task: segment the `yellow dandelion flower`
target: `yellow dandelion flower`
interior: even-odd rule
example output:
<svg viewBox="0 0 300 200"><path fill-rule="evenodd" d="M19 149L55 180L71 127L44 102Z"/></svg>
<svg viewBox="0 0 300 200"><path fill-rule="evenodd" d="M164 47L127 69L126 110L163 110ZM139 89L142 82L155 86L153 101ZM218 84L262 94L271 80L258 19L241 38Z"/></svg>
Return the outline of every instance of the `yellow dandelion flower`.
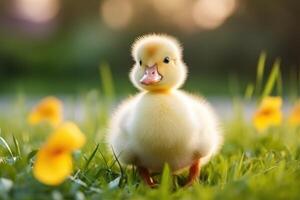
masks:
<svg viewBox="0 0 300 200"><path fill-rule="evenodd" d="M299 126L300 124L300 102L299 100L293 108L288 120L290 125L295 126Z"/></svg>
<svg viewBox="0 0 300 200"><path fill-rule="evenodd" d="M36 160L33 167L33 174L36 179L43 183L47 185L57 185L61 183L71 174L73 169L72 164L72 151L80 148L84 145L85 141L85 136L75 124L71 122L65 122L58 127L49 137L45 145L41 148L37 154Z"/></svg>
<svg viewBox="0 0 300 200"><path fill-rule="evenodd" d="M32 110L28 117L28 120L29 124L34 125L45 121L49 123L54 127L55 127L61 123L63 116L62 106L62 102L58 99L54 97L46 97L35 107Z"/></svg>
<svg viewBox="0 0 300 200"><path fill-rule="evenodd" d="M282 113L281 111L282 101L281 97L265 97L262 101L259 108L254 115L253 119L254 125L257 130L257 131L261 132L272 126L277 126L281 124L282 120Z"/></svg>

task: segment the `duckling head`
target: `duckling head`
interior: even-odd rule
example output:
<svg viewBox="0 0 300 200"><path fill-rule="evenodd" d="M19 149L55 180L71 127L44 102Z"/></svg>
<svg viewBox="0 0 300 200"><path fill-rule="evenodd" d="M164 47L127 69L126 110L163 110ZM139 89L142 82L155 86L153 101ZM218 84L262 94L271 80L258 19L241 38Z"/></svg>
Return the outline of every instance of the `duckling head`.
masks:
<svg viewBox="0 0 300 200"><path fill-rule="evenodd" d="M180 45L176 39L172 37L165 35L147 35L139 38L136 41L133 45L132 51L132 55L135 63L130 73L130 78L132 82L137 88L141 90L154 91L163 91L167 90L176 89L182 86L185 81L187 74L187 68L182 59L182 49Z"/></svg>

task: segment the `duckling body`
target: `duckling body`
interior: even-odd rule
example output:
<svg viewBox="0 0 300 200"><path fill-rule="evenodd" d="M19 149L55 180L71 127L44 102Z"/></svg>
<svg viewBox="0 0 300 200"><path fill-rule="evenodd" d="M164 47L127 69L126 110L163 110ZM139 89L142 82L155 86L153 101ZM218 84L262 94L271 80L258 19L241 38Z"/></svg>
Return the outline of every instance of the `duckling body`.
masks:
<svg viewBox="0 0 300 200"><path fill-rule="evenodd" d="M217 152L222 142L222 137L220 132L217 118L209 105L204 99L187 93L178 89L184 83L186 72L186 67L181 60L181 55L178 51L179 46L172 46L174 41L167 37L161 38L157 36L147 36L141 44L134 46L134 57L140 65L136 64L131 72L131 79L135 86L143 91L123 102L117 110L111 120L108 137L108 142L122 163L127 164L132 164L141 169L140 174L149 185L153 183L148 172L160 172L166 162L174 173L189 166L190 168L190 174L189 181L192 182L199 176L200 164L202 165L209 161L210 157ZM153 50L155 46L158 53L150 52L151 56L144 55L141 51ZM143 57L143 60L150 60L144 69L142 63L137 57ZM157 57L161 54L168 55L168 59L164 58L162 64Z"/></svg>
<svg viewBox="0 0 300 200"><path fill-rule="evenodd" d="M121 111L116 113L114 122L119 123L119 128L114 130L111 134L111 145L116 148L114 150L120 156L120 160L127 164L132 164L144 166L152 171L159 172L166 162L170 167L174 171L190 166L195 159L206 158L210 156L217 148L220 142L218 136L217 124L214 124L215 130L207 131L213 122L214 116L207 102L200 99L198 100L192 96L179 90L166 92L144 92L134 97L127 101L118 109Z"/></svg>

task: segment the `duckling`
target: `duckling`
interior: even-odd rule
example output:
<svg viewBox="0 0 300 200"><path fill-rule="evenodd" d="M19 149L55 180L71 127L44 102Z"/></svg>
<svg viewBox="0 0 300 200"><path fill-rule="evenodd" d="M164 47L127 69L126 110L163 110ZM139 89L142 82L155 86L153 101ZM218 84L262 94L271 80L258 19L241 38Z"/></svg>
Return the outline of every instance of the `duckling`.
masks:
<svg viewBox="0 0 300 200"><path fill-rule="evenodd" d="M140 90L138 94L124 101L115 112L111 119L107 138L109 146L114 152L123 164L131 164L136 166L139 173L145 183L152 187L156 184L150 174L154 172L161 172L165 163L169 165L171 171L175 173L189 167L189 175L187 179L186 185L190 185L199 179L201 166L208 162L213 155L217 153L220 148L223 139L218 120L211 106L202 98L188 93L179 89L185 82L187 75L187 67L182 58L182 48L176 39L170 36L152 34L140 37L134 43L132 47L132 56L135 62L130 74L130 79L134 86Z"/></svg>

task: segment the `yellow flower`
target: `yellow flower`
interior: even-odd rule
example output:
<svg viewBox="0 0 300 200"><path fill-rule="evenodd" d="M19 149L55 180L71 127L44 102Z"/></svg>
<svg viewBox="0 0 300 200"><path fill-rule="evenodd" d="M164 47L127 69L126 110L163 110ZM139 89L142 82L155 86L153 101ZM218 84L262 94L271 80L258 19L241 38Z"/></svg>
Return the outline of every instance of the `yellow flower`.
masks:
<svg viewBox="0 0 300 200"><path fill-rule="evenodd" d="M293 125L291 126L296 126L300 125L300 101L298 101L292 110L292 111L289 117L289 124Z"/></svg>
<svg viewBox="0 0 300 200"><path fill-rule="evenodd" d="M35 125L41 122L45 121L49 123L54 127L55 127L61 123L63 117L62 106L62 102L58 99L54 97L46 97L35 107L32 110L28 117L28 121L30 125Z"/></svg>
<svg viewBox="0 0 300 200"><path fill-rule="evenodd" d="M75 124L71 122L65 122L58 127L49 137L47 141L37 154L36 160L33 167L33 173L36 179L43 183L47 185L57 185L61 183L71 174L73 169L72 164L72 151L80 148L84 145L85 141L85 136Z"/></svg>
<svg viewBox="0 0 300 200"><path fill-rule="evenodd" d="M282 101L281 97L265 97L262 101L259 108L254 115L253 120L255 128L260 132L264 131L265 130L271 126L277 126L281 124L282 120L282 113L281 111Z"/></svg>

